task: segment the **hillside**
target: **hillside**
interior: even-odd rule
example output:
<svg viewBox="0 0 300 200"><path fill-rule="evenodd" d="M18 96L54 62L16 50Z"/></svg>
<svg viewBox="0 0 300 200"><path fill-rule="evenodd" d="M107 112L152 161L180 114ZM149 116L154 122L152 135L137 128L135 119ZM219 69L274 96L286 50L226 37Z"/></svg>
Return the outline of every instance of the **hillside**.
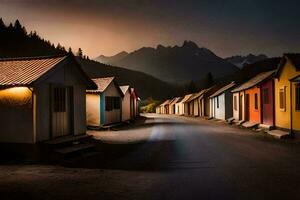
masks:
<svg viewBox="0 0 300 200"><path fill-rule="evenodd" d="M239 68L223 59L217 56L212 52L205 48L199 48L198 45L191 41L185 41L182 46L165 47L161 45L159 45L155 48L144 47L129 54L120 59L115 59L111 56L110 59L102 60L108 64L146 73L165 81L180 83L185 83L194 80L198 80L202 78L210 72L216 78L225 76L237 72Z"/></svg>
<svg viewBox="0 0 300 200"><path fill-rule="evenodd" d="M134 86L137 90L139 96L143 99L150 97L152 97L159 100L173 96L179 95L181 89L170 84L155 78L144 73L107 65L94 61L78 58L79 63L81 64L84 70L91 78L95 78L111 76L115 76L117 81L121 85L126 85L128 84Z"/></svg>

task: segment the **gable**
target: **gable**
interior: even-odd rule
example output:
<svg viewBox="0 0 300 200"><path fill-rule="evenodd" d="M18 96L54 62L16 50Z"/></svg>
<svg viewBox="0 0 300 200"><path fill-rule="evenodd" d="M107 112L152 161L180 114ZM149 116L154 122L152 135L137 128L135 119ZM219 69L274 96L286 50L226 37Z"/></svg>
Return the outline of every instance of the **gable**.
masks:
<svg viewBox="0 0 300 200"><path fill-rule="evenodd" d="M107 87L104 92L103 92L105 96L113 96L122 97L121 90L120 90L118 85L113 81L107 86Z"/></svg>
<svg viewBox="0 0 300 200"><path fill-rule="evenodd" d="M300 74L299 70L298 72L297 70L293 64L289 59L285 59L285 62L284 63L279 70L278 75L277 73L277 77L279 81L282 80L288 80Z"/></svg>

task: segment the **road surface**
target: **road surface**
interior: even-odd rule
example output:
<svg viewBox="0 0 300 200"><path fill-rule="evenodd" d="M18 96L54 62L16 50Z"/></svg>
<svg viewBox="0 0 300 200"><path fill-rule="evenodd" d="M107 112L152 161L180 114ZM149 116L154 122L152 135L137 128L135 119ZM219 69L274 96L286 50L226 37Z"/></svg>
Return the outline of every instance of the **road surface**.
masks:
<svg viewBox="0 0 300 200"><path fill-rule="evenodd" d="M88 199L140 199L144 200L151 199L248 199L299 199L300 181L300 145L293 142L285 142L274 140L251 131L230 126L218 122L199 119L191 119L169 116L154 115L147 115L146 123L126 130L97 133L91 133L103 142L108 143L108 148L104 148L104 152L108 156L102 156L87 160L82 160L71 168L57 165L8 164L0 166L0 189L1 199Z"/></svg>

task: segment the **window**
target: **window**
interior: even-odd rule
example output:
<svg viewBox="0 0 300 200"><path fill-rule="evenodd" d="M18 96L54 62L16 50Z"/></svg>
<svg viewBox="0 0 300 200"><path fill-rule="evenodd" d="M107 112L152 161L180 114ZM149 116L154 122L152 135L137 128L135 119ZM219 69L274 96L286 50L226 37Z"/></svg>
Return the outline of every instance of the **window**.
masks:
<svg viewBox="0 0 300 200"><path fill-rule="evenodd" d="M234 110L237 110L237 96L234 96L234 103L233 101L234 105Z"/></svg>
<svg viewBox="0 0 300 200"><path fill-rule="evenodd" d="M283 89L282 87L279 91L279 99L280 97L279 102L280 109L285 111L286 107L286 97L285 86Z"/></svg>
<svg viewBox="0 0 300 200"><path fill-rule="evenodd" d="M254 95L255 100L254 98L254 101L255 105L254 106L257 111L258 109L258 95L256 92Z"/></svg>
<svg viewBox="0 0 300 200"><path fill-rule="evenodd" d="M262 92L263 102L265 104L269 104L269 92L268 88L263 88Z"/></svg>
<svg viewBox="0 0 300 200"><path fill-rule="evenodd" d="M217 98L217 108L219 108L219 95Z"/></svg>
<svg viewBox="0 0 300 200"><path fill-rule="evenodd" d="M300 111L300 83L296 84L296 89L295 93L296 101L295 100L296 104L296 111Z"/></svg>
<svg viewBox="0 0 300 200"><path fill-rule="evenodd" d="M120 109L120 97L111 97L107 96L106 98L105 96L105 110L107 111L111 111L115 109Z"/></svg>
<svg viewBox="0 0 300 200"><path fill-rule="evenodd" d="M54 112L66 112L66 88L54 88Z"/></svg>

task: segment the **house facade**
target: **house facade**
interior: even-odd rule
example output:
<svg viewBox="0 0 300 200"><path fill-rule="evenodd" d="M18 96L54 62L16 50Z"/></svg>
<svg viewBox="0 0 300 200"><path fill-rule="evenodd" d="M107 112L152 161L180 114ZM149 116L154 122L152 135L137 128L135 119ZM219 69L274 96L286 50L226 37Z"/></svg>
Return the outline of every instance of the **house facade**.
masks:
<svg viewBox="0 0 300 200"><path fill-rule="evenodd" d="M233 95L230 91L235 85L235 83L233 82L223 87L210 96L211 108L211 112L210 116L217 119L224 120L228 119L233 117L233 112L232 108L233 104Z"/></svg>
<svg viewBox="0 0 300 200"><path fill-rule="evenodd" d="M63 136L82 135L86 134L86 118L85 93L86 89L94 89L96 86L83 71L81 67L72 54L60 56L7 59L0 60L0 128L0 142L9 143L22 143L33 144L44 141L55 139Z"/></svg>
<svg viewBox="0 0 300 200"><path fill-rule="evenodd" d="M300 72L300 54L284 54L280 64L277 69L274 87L275 91L275 123L276 127L288 130L292 133L300 131L300 105L299 88L300 78L299 80Z"/></svg>
<svg viewBox="0 0 300 200"><path fill-rule="evenodd" d="M185 108L185 102L193 95L191 94L187 94L189 95L185 95L177 104L176 102L176 114L181 115L185 115L185 112L187 108Z"/></svg>
<svg viewBox="0 0 300 200"><path fill-rule="evenodd" d="M97 89L93 90L86 90L86 103L87 113L86 111L87 124L88 126L97 127L101 127L103 126L121 122L122 120L122 102L123 94L119 86L116 82L114 77L109 77L105 78L101 78L93 79L94 83L97 85Z"/></svg>

